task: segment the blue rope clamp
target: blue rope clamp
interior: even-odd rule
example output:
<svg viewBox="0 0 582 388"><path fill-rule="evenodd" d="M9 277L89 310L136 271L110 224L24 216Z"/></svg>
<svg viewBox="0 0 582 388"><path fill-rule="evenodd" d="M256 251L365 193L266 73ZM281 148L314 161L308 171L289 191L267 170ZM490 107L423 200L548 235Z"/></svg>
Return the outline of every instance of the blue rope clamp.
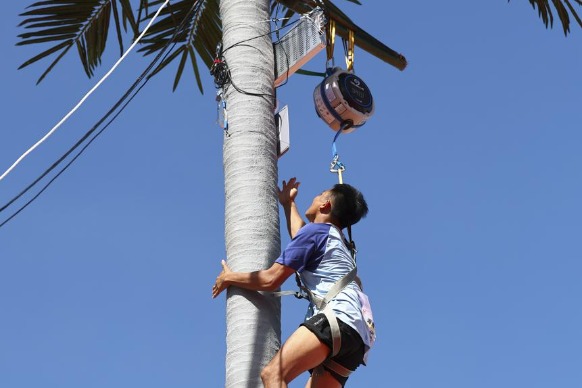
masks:
<svg viewBox="0 0 582 388"><path fill-rule="evenodd" d="M351 120L347 120L342 122L340 128L335 135L332 144L332 160L330 164L330 172L338 174L338 179L340 184L343 184L343 177L342 173L346 169L344 164L339 160L339 155L337 151L336 143L337 139L342 132L348 129L353 126L353 122Z"/></svg>

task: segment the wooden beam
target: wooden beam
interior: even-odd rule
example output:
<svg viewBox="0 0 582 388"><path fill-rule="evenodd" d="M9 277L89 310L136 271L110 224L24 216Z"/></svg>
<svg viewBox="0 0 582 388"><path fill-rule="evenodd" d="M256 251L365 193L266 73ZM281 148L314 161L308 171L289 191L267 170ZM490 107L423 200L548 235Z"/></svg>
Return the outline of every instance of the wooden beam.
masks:
<svg viewBox="0 0 582 388"><path fill-rule="evenodd" d="M336 22L336 33L344 39L348 39L348 31L353 30L355 37L355 45L374 56L401 70L405 69L407 65L407 61L404 56L384 44L358 26L344 13L329 0L323 0L324 10L327 16ZM275 0L279 3L299 14L303 14L308 13L319 5L314 0Z"/></svg>

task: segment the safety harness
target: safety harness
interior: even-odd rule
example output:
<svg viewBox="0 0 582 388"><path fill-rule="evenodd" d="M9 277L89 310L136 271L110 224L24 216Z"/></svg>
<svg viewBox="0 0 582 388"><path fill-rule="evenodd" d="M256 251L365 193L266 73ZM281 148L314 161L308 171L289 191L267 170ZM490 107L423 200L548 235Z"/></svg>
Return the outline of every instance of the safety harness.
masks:
<svg viewBox="0 0 582 388"><path fill-rule="evenodd" d="M344 377L348 377L353 371L343 366L332 360L333 357L337 355L341 348L341 334L339 324L336 316L333 311L328 305L347 286L356 279L357 273L357 268L355 265L354 268L334 283L325 295L321 297L315 294L304 285L298 272L295 273L297 285L300 291L287 291L271 292L273 296L293 295L301 299L307 299L327 318L330 328L332 339L332 347L330 356L318 367L314 370L317 372L318 368L325 367ZM348 231L350 240L348 246L350 249L351 255L355 262L356 255L355 244L351 237L351 228L348 227Z"/></svg>
<svg viewBox="0 0 582 388"><path fill-rule="evenodd" d="M332 309L327 304L332 300L349 284L356 279L357 269L355 266L353 269L333 284L333 285L323 298L319 297L306 288L304 286L304 291L306 291L309 296L309 300L317 307L319 311L325 315L329 323L332 337L332 350L330 356L320 365L326 367L344 377L348 377L352 371L333 361L332 358L337 355L341 348L341 334L338 320Z"/></svg>

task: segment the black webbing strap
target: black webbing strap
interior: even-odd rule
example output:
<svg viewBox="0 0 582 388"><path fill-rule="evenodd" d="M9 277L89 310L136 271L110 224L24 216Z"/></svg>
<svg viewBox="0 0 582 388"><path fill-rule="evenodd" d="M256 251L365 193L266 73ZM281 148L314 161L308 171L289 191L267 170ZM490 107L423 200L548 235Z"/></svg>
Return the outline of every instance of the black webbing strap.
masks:
<svg viewBox="0 0 582 388"><path fill-rule="evenodd" d="M349 249L353 259L356 261L356 257L357 251L355 242L352 237L351 225L347 227L348 235L349 239L348 246Z"/></svg>

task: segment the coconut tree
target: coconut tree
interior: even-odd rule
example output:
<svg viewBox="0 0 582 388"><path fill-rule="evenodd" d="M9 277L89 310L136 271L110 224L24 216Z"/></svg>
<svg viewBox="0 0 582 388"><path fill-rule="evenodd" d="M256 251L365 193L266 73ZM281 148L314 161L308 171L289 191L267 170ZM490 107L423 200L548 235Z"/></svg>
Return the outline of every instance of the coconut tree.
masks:
<svg viewBox="0 0 582 388"><path fill-rule="evenodd" d="M218 58L221 68L221 86L229 114L223 149L225 185L225 236L227 255L231 268L236 271L250 271L268 267L280 251L279 225L276 190L277 178L277 137L273 115L274 99L274 61L269 19L276 10L286 17L299 13L306 13L318 6L322 7L329 17L336 21L338 34L346 38L349 30L354 32L358 46L399 69L405 69L406 59L358 27L338 8L328 0L173 0L163 11L141 43L141 51L146 55L158 54L172 44L172 49L154 69L154 74L177 62L173 88L177 87L188 64L202 92L199 61L209 70ZM128 35L135 39L156 8L165 2L161 0L47 0L34 3L22 14L24 31L18 45L50 45L24 63L21 68L47 58L53 59L39 78L40 83L71 49L75 48L86 74L90 77L101 61L110 32L122 53ZM280 303L275 299L236 289L230 289L227 296L227 332L226 387L260 387L259 371L280 346ZM570 30L570 15L582 24L570 0L529 0L545 24L551 28L556 11L566 35ZM222 50L217 50L218 42L222 42ZM582 1L572 0L578 7ZM358 4L358 0L347 0Z"/></svg>
<svg viewBox="0 0 582 388"><path fill-rule="evenodd" d="M223 29L224 58L230 70L232 87L225 88L225 96L228 106L228 135L224 138L223 157L225 185L225 237L228 261L242 271L253 271L269 267L280 252L280 242L277 191L277 136L274 118L274 57L269 24L270 5L268 1L258 0L224 0L219 3ZM260 370L273 357L280 345L280 300L244 290L231 288L227 292L227 332L226 387L261 387Z"/></svg>

